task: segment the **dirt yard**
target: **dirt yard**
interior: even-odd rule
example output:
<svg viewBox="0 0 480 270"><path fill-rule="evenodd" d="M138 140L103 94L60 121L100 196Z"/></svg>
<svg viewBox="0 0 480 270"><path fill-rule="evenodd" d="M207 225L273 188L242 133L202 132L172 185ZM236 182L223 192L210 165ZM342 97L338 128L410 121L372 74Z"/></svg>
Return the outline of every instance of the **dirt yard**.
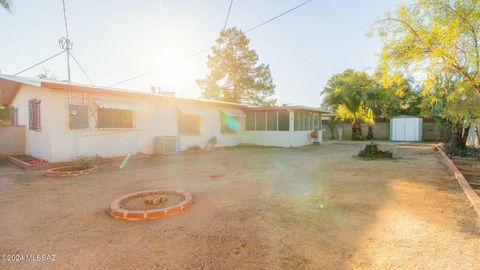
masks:
<svg viewBox="0 0 480 270"><path fill-rule="evenodd" d="M0 163L0 254L56 254L55 262L0 262L0 269L281 269L480 269L480 226L478 217L450 173L431 146L386 146L381 148L394 151L395 160L365 161L353 157L363 145L339 145L333 144L292 149L245 147L218 150L214 152L171 155L130 161L122 171L117 164L103 165L97 174L71 178L51 178L43 176L41 171L25 171L5 162ZM118 197L132 192L159 188L174 188L187 190L193 194L194 206L177 216L149 221L123 221L112 218L107 212L110 202Z"/></svg>

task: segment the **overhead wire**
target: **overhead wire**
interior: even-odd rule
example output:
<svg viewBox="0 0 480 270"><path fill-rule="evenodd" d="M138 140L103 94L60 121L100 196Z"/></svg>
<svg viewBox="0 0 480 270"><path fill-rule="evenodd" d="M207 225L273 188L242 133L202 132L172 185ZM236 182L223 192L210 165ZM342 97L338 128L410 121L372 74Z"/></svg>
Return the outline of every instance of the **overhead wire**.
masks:
<svg viewBox="0 0 480 270"><path fill-rule="evenodd" d="M37 66L48 61L49 60L61 54L66 52L66 50L64 50L52 56L47 58L47 59L41 61L25 69L14 74L12 75L15 76L16 76Z"/></svg>
<svg viewBox="0 0 480 270"><path fill-rule="evenodd" d="M231 0L230 3L229 7L225 21L224 25L222 29L223 31L226 28L229 18L231 10L233 4L233 0Z"/></svg>
<svg viewBox="0 0 480 270"><path fill-rule="evenodd" d="M314 0L307 0L271 18L267 20L244 31L246 33L253 31L279 18L303 6ZM117 86L124 83L144 76L154 72L159 68L157 67L154 68L144 73L142 73L134 76L114 84L113 84L108 87L112 87ZM192 58L193 57L204 53L209 51L209 49L204 49L186 57L186 59ZM225 28L227 24L230 11L233 0L231 2L223 30Z"/></svg>
<svg viewBox="0 0 480 270"><path fill-rule="evenodd" d="M79 67L82 72L92 85L94 85L94 84L90 77L82 66L79 62L75 57L71 51L70 54L72 58Z"/></svg>

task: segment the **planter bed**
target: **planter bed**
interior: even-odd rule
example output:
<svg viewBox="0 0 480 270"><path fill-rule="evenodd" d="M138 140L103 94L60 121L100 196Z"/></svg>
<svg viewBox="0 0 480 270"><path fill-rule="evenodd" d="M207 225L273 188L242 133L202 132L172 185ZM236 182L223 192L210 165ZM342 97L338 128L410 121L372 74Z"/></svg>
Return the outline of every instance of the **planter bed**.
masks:
<svg viewBox="0 0 480 270"><path fill-rule="evenodd" d="M463 166L465 162L469 163L469 167L475 168L480 161L472 159L460 158L454 157L450 158L447 154L445 154L440 146L437 146L437 150L438 149L444 162L449 168L453 173L462 190L470 201L478 215L480 216L480 191L476 181L474 180L478 179L478 176L468 176L468 181L465 177L461 171L457 168L456 163L461 163ZM476 174L476 171L467 171L471 174ZM469 181L472 181L472 185L470 185ZM473 164L475 166L470 166Z"/></svg>
<svg viewBox="0 0 480 270"><path fill-rule="evenodd" d="M23 168L34 168L41 167L48 163L45 161L34 157L29 155L11 155L6 158L11 162L22 167Z"/></svg>
<svg viewBox="0 0 480 270"><path fill-rule="evenodd" d="M72 165L74 166L65 166L53 168L46 171L46 175L48 176L57 177L78 176L91 174L95 172L97 168L95 167L90 168L86 169L82 169L77 166Z"/></svg>

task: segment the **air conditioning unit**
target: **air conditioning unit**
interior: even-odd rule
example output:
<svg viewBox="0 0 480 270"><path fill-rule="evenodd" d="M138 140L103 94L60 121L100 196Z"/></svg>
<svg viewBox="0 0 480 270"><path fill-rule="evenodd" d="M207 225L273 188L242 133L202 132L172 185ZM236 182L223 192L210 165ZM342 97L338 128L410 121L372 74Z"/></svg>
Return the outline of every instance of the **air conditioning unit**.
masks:
<svg viewBox="0 0 480 270"><path fill-rule="evenodd" d="M153 150L154 154L167 154L176 153L178 152L177 141L177 137L175 136L163 136L159 137L155 137L154 140L154 148Z"/></svg>

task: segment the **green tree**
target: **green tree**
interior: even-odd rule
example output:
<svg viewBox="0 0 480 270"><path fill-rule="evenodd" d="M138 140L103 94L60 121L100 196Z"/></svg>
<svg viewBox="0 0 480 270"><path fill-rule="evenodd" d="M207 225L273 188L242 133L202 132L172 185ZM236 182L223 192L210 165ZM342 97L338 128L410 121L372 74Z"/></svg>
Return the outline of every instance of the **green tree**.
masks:
<svg viewBox="0 0 480 270"><path fill-rule="evenodd" d="M480 94L480 47L479 43L480 19L480 1L476 0L418 0L413 4L400 6L394 14L388 13L385 19L376 24L374 30L382 40L384 44L381 55L381 68L388 71L399 71L407 73L421 73L426 77L424 84L426 88L432 87L438 77L446 71L454 71L462 74L462 80L467 83Z"/></svg>
<svg viewBox="0 0 480 270"><path fill-rule="evenodd" d="M480 19L480 0L417 0L413 5L401 5L394 14L387 14L386 18L377 24L375 30L384 43L381 55L381 69L386 72L402 72L406 74L416 74L422 77L424 99L423 103L429 105L442 118L449 121L450 137L451 142L461 146L462 140L458 130L462 130L479 117L476 110L480 93L480 47L479 43Z"/></svg>
<svg viewBox="0 0 480 270"><path fill-rule="evenodd" d="M203 96L222 101L251 103L258 105L275 105L276 99L271 98L274 93L275 86L272 79L270 70L268 65L262 64L258 64L258 57L255 51L249 47L249 40L243 32L235 28L229 28L221 31L216 43L212 48L212 55L209 55L207 65L210 71L206 78L197 80L197 83L202 90Z"/></svg>
<svg viewBox="0 0 480 270"><path fill-rule="evenodd" d="M425 97L422 103L424 116L436 119L447 121L449 140L455 147L465 147L468 130L471 124L479 124L480 116L480 96L473 87L462 78L462 75L455 72L446 73L438 76L432 88L426 88L423 93Z"/></svg>
<svg viewBox="0 0 480 270"><path fill-rule="evenodd" d="M0 6L2 6L6 11L11 12L11 1L9 0L0 0Z"/></svg>
<svg viewBox="0 0 480 270"><path fill-rule="evenodd" d="M378 98L379 86L367 73L348 69L343 72L332 76L328 81L322 93L323 97L323 105L334 109L337 113L337 117L343 120L350 119L352 123L352 140L359 140L363 138L361 126L361 121L363 120L368 123L370 127L374 124L373 108ZM370 134L366 137L373 137L373 134ZM369 127L369 133L373 130Z"/></svg>

